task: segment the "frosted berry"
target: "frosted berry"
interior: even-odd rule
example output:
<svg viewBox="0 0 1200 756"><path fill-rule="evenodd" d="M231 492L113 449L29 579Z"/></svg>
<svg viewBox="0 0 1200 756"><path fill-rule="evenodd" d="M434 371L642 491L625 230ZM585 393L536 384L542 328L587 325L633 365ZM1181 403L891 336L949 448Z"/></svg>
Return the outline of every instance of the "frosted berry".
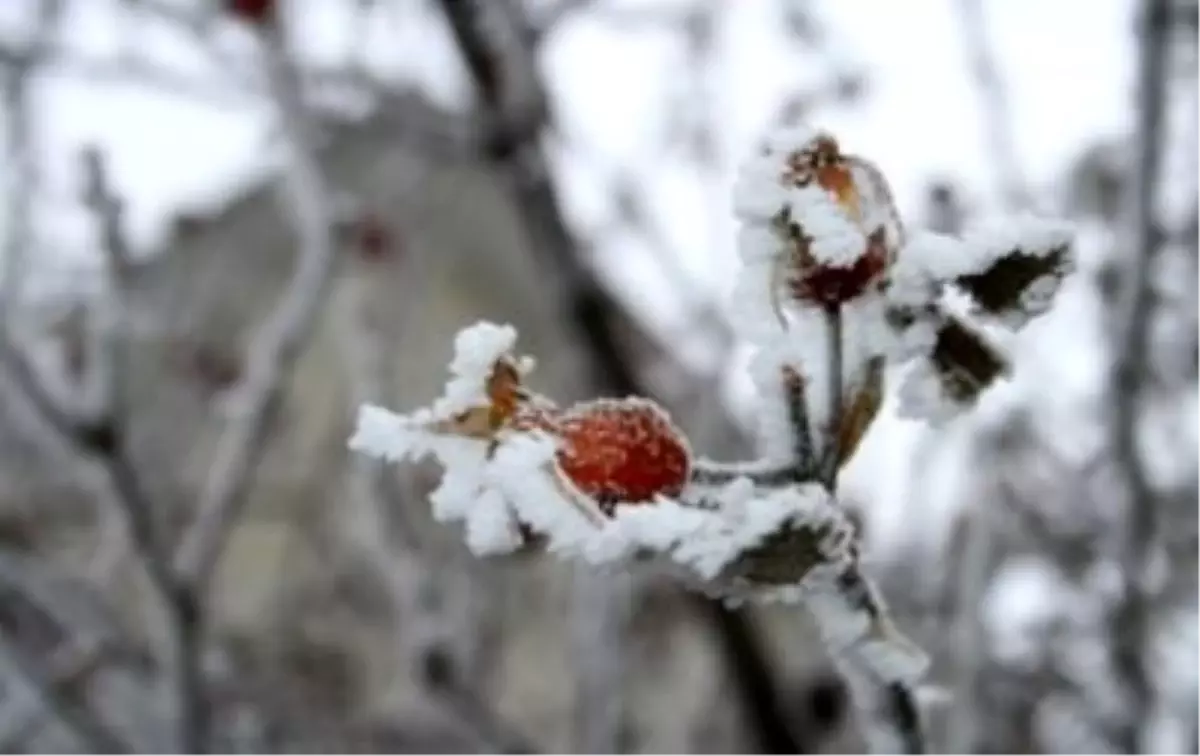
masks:
<svg viewBox="0 0 1200 756"><path fill-rule="evenodd" d="M677 496L686 484L690 469L690 452L685 439L662 409L649 400L631 398L623 400L600 400L575 406L552 418L542 416L535 422L550 424L562 441L557 458L558 467L577 489L595 502L605 514L611 515L616 504L649 503L658 495Z"/></svg>

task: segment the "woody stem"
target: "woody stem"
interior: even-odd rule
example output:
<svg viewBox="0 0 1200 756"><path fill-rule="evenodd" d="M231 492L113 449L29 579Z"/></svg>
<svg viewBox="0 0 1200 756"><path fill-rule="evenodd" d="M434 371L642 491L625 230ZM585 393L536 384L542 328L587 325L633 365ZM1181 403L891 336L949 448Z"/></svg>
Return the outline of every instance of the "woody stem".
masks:
<svg viewBox="0 0 1200 756"><path fill-rule="evenodd" d="M820 469L820 480L828 491L835 492L840 451L839 442L843 402L843 322L840 304L830 304L824 308L828 362L829 398L828 424L826 442Z"/></svg>

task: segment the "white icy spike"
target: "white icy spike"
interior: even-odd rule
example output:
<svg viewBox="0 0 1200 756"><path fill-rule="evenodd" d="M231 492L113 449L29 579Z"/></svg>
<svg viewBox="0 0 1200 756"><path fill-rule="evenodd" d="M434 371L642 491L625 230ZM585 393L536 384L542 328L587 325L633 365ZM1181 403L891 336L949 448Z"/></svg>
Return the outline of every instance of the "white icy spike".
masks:
<svg viewBox="0 0 1200 756"><path fill-rule="evenodd" d="M517 330L510 325L500 325L486 321L481 321L460 331L455 338L455 352L449 367L452 376L445 386L442 396L435 401L432 407L433 413L439 418L446 418L470 408L485 405L490 401L484 391L493 366L498 359L511 353L517 338Z"/></svg>

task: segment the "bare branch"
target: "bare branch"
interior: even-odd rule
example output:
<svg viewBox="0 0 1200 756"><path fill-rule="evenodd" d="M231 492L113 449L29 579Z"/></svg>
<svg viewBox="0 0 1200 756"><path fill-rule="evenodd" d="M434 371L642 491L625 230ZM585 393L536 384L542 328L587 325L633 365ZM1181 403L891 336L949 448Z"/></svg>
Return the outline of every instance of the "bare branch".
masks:
<svg viewBox="0 0 1200 756"><path fill-rule="evenodd" d="M106 607L99 605L85 587L51 573L34 557L24 557L0 553L0 629L11 637L0 643L0 679L5 681L0 720L0 752L28 750L27 740L47 724L48 717L66 726L86 747L127 752L132 749L99 716L86 710L76 695L102 663L107 652L119 653L119 642Z"/></svg>
<svg viewBox="0 0 1200 756"><path fill-rule="evenodd" d="M826 448L821 450L820 467L820 479L830 493L836 491L836 483L841 453L839 441L844 401L844 345L842 315L840 306L835 305L824 309L828 363L829 386L828 429L825 433L827 439Z"/></svg>
<svg viewBox="0 0 1200 756"><path fill-rule="evenodd" d="M7 328L24 280L25 267L33 242L32 196L37 183L36 156L31 140L33 129L28 99L30 84L34 74L44 62L64 5L63 0L49 0L41 3L37 27L30 42L21 50L6 50L0 57L0 73L2 77L6 140L5 159L11 168L7 173L5 190L7 232L3 249L3 277L0 281L0 328Z"/></svg>
<svg viewBox="0 0 1200 756"><path fill-rule="evenodd" d="M178 707L179 747L186 752L205 752L208 739L208 707L203 676L203 646L200 637L194 596L188 587L180 583L172 568L172 556L154 521L155 509L126 447L131 407L128 392L129 326L127 308L133 249L122 227L122 202L111 186L102 153L93 148L84 152L85 200L98 222L101 247L107 263L108 293L101 336L105 364L101 365L105 399L102 425L112 434L111 445L103 454L106 468L129 526L134 547L158 594L165 616Z"/></svg>
<svg viewBox="0 0 1200 756"><path fill-rule="evenodd" d="M1123 574L1122 596L1110 621L1112 664L1125 697L1128 715L1120 730L1117 746L1121 751L1138 752L1141 744L1141 733L1152 706L1153 692L1144 661L1150 616L1150 598L1144 582L1158 527L1158 499L1150 483L1138 436L1138 416L1149 358L1149 339L1154 302L1152 274L1160 243L1155 217L1162 150L1171 3L1167 0L1153 0L1141 6L1141 26L1137 137L1138 153L1129 229L1131 252L1124 293L1112 383L1114 406L1110 429L1114 453L1127 485L1126 516L1120 560Z"/></svg>
<svg viewBox="0 0 1200 756"><path fill-rule="evenodd" d="M118 392L124 390L125 338L122 296L129 262L130 246L122 231L120 216L121 203L109 185L99 153L90 153L86 163L89 182L88 200L101 227L101 244L110 263L111 291L106 355L109 360L107 381L111 400L96 417L82 419L60 406L47 391L31 365L7 333L0 333L0 366L44 424L61 436L74 450L98 460L123 516L136 554L149 579L156 601L164 612L175 677L180 728L180 747L188 751L200 750L203 742L203 686L200 669L200 650L193 636L194 620L190 596L180 588L171 569L171 558L154 523L154 507L127 448L128 408Z"/></svg>
<svg viewBox="0 0 1200 756"><path fill-rule="evenodd" d="M253 342L245 381L237 388L238 407L222 433L198 506L196 516L177 552L176 568L203 593L228 534L238 520L251 480L264 451L270 425L282 401L282 384L307 342L332 277L335 251L329 192L316 157L311 126L304 107L300 86L277 30L265 30L262 37L274 95L293 154L288 182L299 248L296 269L281 300Z"/></svg>
<svg viewBox="0 0 1200 756"><path fill-rule="evenodd" d="M6 93L9 117L9 153L13 165L18 166L12 175L13 185L9 186L9 230L6 240L6 265L2 306L6 311L0 318L0 370L5 371L9 384L19 390L36 416L73 449L98 458L122 507L135 545L155 589L163 604L169 607L172 595L171 582L150 521L150 505L124 452L119 429L107 418L98 421L82 421L57 403L13 340L9 308L14 306L23 278L23 261L33 243L30 197L34 188L33 150L28 142L27 101L28 78L48 46L53 21L61 9L61 2L43 3L42 25L30 47L6 73ZM100 728L82 719L82 714L75 712L72 716L81 729L95 740L95 747L107 750L117 748L113 739Z"/></svg>
<svg viewBox="0 0 1200 756"><path fill-rule="evenodd" d="M627 574L598 574L588 566L575 567L572 579L571 642L577 680L573 713L573 752L586 754L617 753L624 750L621 740L625 715L623 709L623 679L626 666L624 646L626 618L633 588L632 577Z"/></svg>
<svg viewBox="0 0 1200 756"><path fill-rule="evenodd" d="M0 671L8 672L6 677L18 681L22 689L35 700L41 709L52 713L56 719L65 725L84 747L103 753L131 753L130 747L105 724L93 716L87 708L63 693L60 689L61 676L45 669L33 659L15 649L8 642L0 641Z"/></svg>
<svg viewBox="0 0 1200 756"><path fill-rule="evenodd" d="M954 586L956 611L951 630L953 650L955 700L949 722L948 751L971 753L978 751L980 704L977 693L979 678L984 666L984 632L979 603L987 586L993 559L994 547L990 513L985 503L967 511L962 520L965 542L958 564L958 578Z"/></svg>

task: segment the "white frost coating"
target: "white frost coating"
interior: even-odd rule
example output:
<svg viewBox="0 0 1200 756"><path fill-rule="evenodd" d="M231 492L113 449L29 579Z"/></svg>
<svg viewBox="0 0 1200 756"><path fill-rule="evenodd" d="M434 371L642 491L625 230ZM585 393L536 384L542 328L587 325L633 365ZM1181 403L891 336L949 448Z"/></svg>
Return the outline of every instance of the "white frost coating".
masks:
<svg viewBox="0 0 1200 756"><path fill-rule="evenodd" d="M832 569L824 569L807 583L806 605L810 607L824 640L836 657L883 682L913 684L925 674L929 665L928 655L894 626L878 590L863 576L859 576L861 586L870 594L870 612L853 592L848 593L840 587L839 573Z"/></svg>
<svg viewBox="0 0 1200 756"><path fill-rule="evenodd" d="M748 549L758 545L769 535L780 532L786 527L817 528L835 522L837 516L824 489L814 485L784 489L756 495L749 481L744 479L731 484L723 498L728 498L731 504L718 513L704 513L703 522L682 536L669 553L675 561L693 570L704 580L713 579ZM644 532L669 527L668 523L649 519L643 521L634 540L642 541ZM619 514L617 519L644 517L652 510L631 508Z"/></svg>
<svg viewBox="0 0 1200 756"><path fill-rule="evenodd" d="M435 419L429 409L421 409L409 415L401 415L374 405L364 404L359 408L356 428L348 443L351 450L385 461L394 462L409 460L414 461L430 454L445 463L449 460L465 462L454 467L477 465L484 455L485 444L476 440L439 434L430 431L427 426Z"/></svg>
<svg viewBox="0 0 1200 756"><path fill-rule="evenodd" d="M510 326L500 326L481 320L474 325L460 331L455 341L455 354L450 365L451 378L446 384L442 394L430 408L422 408L408 415L400 415L374 405L364 404L359 409L355 431L348 443L349 449L392 462L419 457L434 451L435 447L462 441L431 433L427 427L440 420L447 420L470 408L487 406L486 384L496 360L510 353L516 341L516 330ZM527 359L514 364L520 372L528 372L532 367L532 360Z"/></svg>
<svg viewBox="0 0 1200 756"><path fill-rule="evenodd" d="M466 520L465 542L472 553L481 556L505 554L515 551L522 543L520 531L508 505L497 491L483 490L469 510Z"/></svg>
<svg viewBox="0 0 1200 756"><path fill-rule="evenodd" d="M884 296L876 292L867 292L861 296L842 305L843 332L843 356L844 378L849 378L856 375L862 364L872 357L886 353L892 341L892 335L884 319L886 300Z"/></svg>
<svg viewBox="0 0 1200 756"><path fill-rule="evenodd" d="M811 239L810 251L818 262L837 267L849 267L864 254L867 244L865 236L831 194L814 183L806 187L792 189L788 194L788 206L791 221L799 225L805 235Z"/></svg>
<svg viewBox="0 0 1200 756"><path fill-rule="evenodd" d="M357 429L348 444L352 450L387 461L416 460L428 455L436 458L444 469L440 484L430 495L433 517L440 522L465 521L467 546L478 555L512 552L520 543L520 537L511 511L487 478L486 442L439 434L420 428L420 421L432 419L429 410L422 410L407 417L370 405L360 407Z"/></svg>
<svg viewBox="0 0 1200 756"><path fill-rule="evenodd" d="M758 493L748 479L739 479L729 484L717 495L724 505L720 510L703 510L684 506L663 496L651 504L618 507L613 518L596 523L581 514L576 505L566 499L542 463L554 449L536 434L523 434L502 445L489 467L488 477L503 490L520 519L547 538L546 550L564 558L580 560L595 565L618 564L644 552L666 558L708 582L740 556L789 523L796 527L816 527L841 520L822 488L813 486Z"/></svg>
<svg viewBox="0 0 1200 756"><path fill-rule="evenodd" d="M768 223L742 223L737 232L736 248L743 263L752 264L762 261L774 261L787 252L787 244L772 228Z"/></svg>
<svg viewBox="0 0 1200 756"><path fill-rule="evenodd" d="M964 235L964 243L972 249L968 256L977 260L978 267L964 273L981 272L999 257L1018 249L1030 256L1045 257L1057 249L1071 246L1075 232L1071 224L1059 220L1043 218L1030 213L1023 213L1018 215L986 219L968 229Z"/></svg>
<svg viewBox="0 0 1200 756"><path fill-rule="evenodd" d="M941 380L930 359L917 359L907 371L898 390L898 416L905 419L922 420L936 426L946 422L963 412L968 406L949 397L944 390Z"/></svg>
<svg viewBox="0 0 1200 756"><path fill-rule="evenodd" d="M784 156L810 147L820 139L833 139L832 134L826 130L810 126L806 124L798 123L777 128L768 134L763 141L763 150L772 157Z"/></svg>
<svg viewBox="0 0 1200 756"><path fill-rule="evenodd" d="M963 240L948 235L926 231L913 234L900 253L894 274L892 298L898 301L911 301L915 298L925 296L933 280L946 280L971 271L978 263L973 259L972 250Z"/></svg>
<svg viewBox="0 0 1200 756"><path fill-rule="evenodd" d="M783 165L779 160L770 156L756 155L743 163L739 168L733 189L733 203L735 216L744 221L762 223L767 223L785 207L788 188L782 180Z"/></svg>
<svg viewBox="0 0 1200 756"><path fill-rule="evenodd" d="M745 221L763 223L769 221L787 206L790 187L784 178L788 170L788 160L791 155L811 147L818 138L829 134L803 126L792 126L778 129L768 134L757 151L744 160L739 167L733 190L733 203L735 216Z"/></svg>
<svg viewBox="0 0 1200 756"><path fill-rule="evenodd" d="M446 418L470 408L488 404L486 384L494 364L501 357L511 352L516 342L517 332L511 325L499 325L486 321L479 321L474 325L460 331L455 340L455 353L449 367L452 377L446 384L443 394L432 406L433 414L438 418Z"/></svg>
<svg viewBox="0 0 1200 756"><path fill-rule="evenodd" d="M885 351L888 361L894 363L902 363L931 355L936 344L940 319L932 317L920 317L902 329L891 329L891 337L888 342Z"/></svg>
<svg viewBox="0 0 1200 756"><path fill-rule="evenodd" d="M1026 214L987 220L973 227L959 239L930 232L923 232L912 238L903 250L901 257L907 264L914 265L927 275L942 280L948 280L966 275L983 273L1001 257L1018 250L1029 256L1041 258L1065 247L1070 248L1073 236L1072 227L1068 224ZM1068 253L1063 273L1068 272L1073 262Z"/></svg>
<svg viewBox="0 0 1200 756"><path fill-rule="evenodd" d="M788 397L785 395L782 375L776 371L773 375L777 377L773 382L766 379L770 372L760 369L763 374L756 376L755 380L759 401L756 410L757 448L761 457L768 459L782 461L791 461L795 454L796 436L789 419ZM764 366L771 364L764 361Z"/></svg>
<svg viewBox="0 0 1200 756"><path fill-rule="evenodd" d="M433 518L441 523L461 520L468 516L485 487L482 473L485 460L485 450L481 442L466 442L452 455L446 446L436 456L445 471L439 485L430 495Z"/></svg>
<svg viewBox="0 0 1200 756"><path fill-rule="evenodd" d="M1011 331L1018 331L1025 327L1030 321L1048 312L1062 286L1065 271L1069 271L1069 266L1060 270L1043 276L1031 282L1021 294L1015 306L990 315L999 325Z"/></svg>
<svg viewBox="0 0 1200 756"><path fill-rule="evenodd" d="M771 459L786 459L794 452L795 436L789 419L787 398L783 389L783 368L790 367L804 379L806 406L814 437L814 447L818 450L825 444L829 421L829 395L833 380L829 373L830 359L825 335L827 327L824 314L819 309L794 303L788 312L790 326L784 331L775 320L773 330L762 322L754 340L758 346L749 363L749 372L759 395L758 426L761 455ZM888 356L894 352L895 338L884 322L884 297L874 293L868 293L857 299L844 303L842 309L842 383L849 389L856 388L865 374L868 361L877 356ZM758 323L763 314L751 317L751 322Z"/></svg>
<svg viewBox="0 0 1200 756"><path fill-rule="evenodd" d="M503 492L519 519L537 532L549 536L547 548L552 553L577 549L597 530L578 506L584 502L568 498L569 486L554 473L554 461L557 445L553 438L542 432L509 434L496 450L487 468L486 477L490 485Z"/></svg>
<svg viewBox="0 0 1200 756"><path fill-rule="evenodd" d="M660 496L653 504L619 507L611 519L589 517L579 508L589 503L572 493L568 482L558 476L553 463L557 449L555 439L539 431L505 434L490 460L485 456L486 443L473 440L451 445L429 433L422 444L407 443L414 434L405 424L389 423L391 429L405 435L404 456L419 456L418 448L436 455L446 468L441 484L432 495L435 515L441 520L465 520L467 545L478 555L510 552L522 543L517 523L521 521L546 538L546 550L561 557L598 565L618 565L640 555L653 555L682 567L702 581L711 581L747 551L786 527L818 529L824 527L841 535L822 544L830 561L845 562L848 558L845 522L823 489L815 484L760 492L747 478L740 478L714 491L723 506L716 510L699 510ZM387 438L359 433L358 449L376 455L392 455L394 446ZM381 431L379 423L368 429L373 433Z"/></svg>
<svg viewBox="0 0 1200 756"><path fill-rule="evenodd" d="M772 287L778 283L773 276L772 264L768 261L763 260L743 264L735 280L727 309L731 325L739 336L753 343L777 337L785 330L773 308L770 294Z"/></svg>
<svg viewBox="0 0 1200 756"><path fill-rule="evenodd" d="M930 301L937 296L936 281L948 281L961 276L985 272L1001 258L1015 251L1036 258L1045 258L1066 248L1066 254L1057 269L1028 284L1013 307L997 313L988 313L1009 330L1020 330L1033 318L1045 313L1050 307L1066 275L1074 269L1075 261L1071 249L1072 232L1069 225L1027 215L978 226L962 239L926 232L914 236L902 251L898 263L893 269L889 298L900 305L915 305Z"/></svg>
<svg viewBox="0 0 1200 756"><path fill-rule="evenodd" d="M389 462L400 461L425 452L419 450L422 440L421 431L415 428L408 418L374 405L364 404L359 407L355 432L348 441L348 445L351 450Z"/></svg>
<svg viewBox="0 0 1200 756"><path fill-rule="evenodd" d="M752 482L747 476L719 485L734 466L710 471L705 486L689 485L677 500L660 497L648 504L618 506L610 518L569 482L557 467L558 441L541 431L500 430L492 440L451 438L432 432L467 408L488 406L487 384L497 360L509 357L517 336L513 328L482 322L458 334L449 384L434 405L403 418L376 407L363 406L351 448L391 461L433 454L446 470L432 498L435 518L465 521L467 545L477 554L505 553L522 544L524 527L534 531L547 552L599 569L651 562L673 574L686 575L702 590L726 599L799 602L810 608L838 665L855 681L867 680L873 696L880 682L911 684L926 671L927 657L892 626L878 592L860 572L851 525L821 486ZM796 437L784 388L784 366L801 375L815 453L828 446L830 390L840 384L844 398L857 397L873 358L915 362L899 387L901 416L943 422L967 407L950 399L930 357L943 316L938 306L944 286L965 274L982 272L1013 251L1046 256L1070 243L1068 227L1028 217L983 227L961 240L928 233L907 241L885 178L871 162L842 155L854 190L846 203L817 183L811 151L823 133L802 127L777 131L739 168L733 200L741 226L736 242L743 265L735 283L730 313L736 332L758 348L750 367L760 398L761 456L745 468L766 470L765 461L794 461ZM787 289L792 242L777 225L784 218L800 227L818 264L841 267L855 263L868 248L867 238L881 229L889 266L883 272L884 294L868 288L841 305L841 375L830 375L830 318L812 303L799 302ZM824 533L816 563L790 585L756 584L748 571L726 570L768 539L790 528ZM992 313L1014 328L1048 307L1072 261L1068 257L1061 266L1026 288L1013 312ZM846 177L822 172L822 180Z"/></svg>

